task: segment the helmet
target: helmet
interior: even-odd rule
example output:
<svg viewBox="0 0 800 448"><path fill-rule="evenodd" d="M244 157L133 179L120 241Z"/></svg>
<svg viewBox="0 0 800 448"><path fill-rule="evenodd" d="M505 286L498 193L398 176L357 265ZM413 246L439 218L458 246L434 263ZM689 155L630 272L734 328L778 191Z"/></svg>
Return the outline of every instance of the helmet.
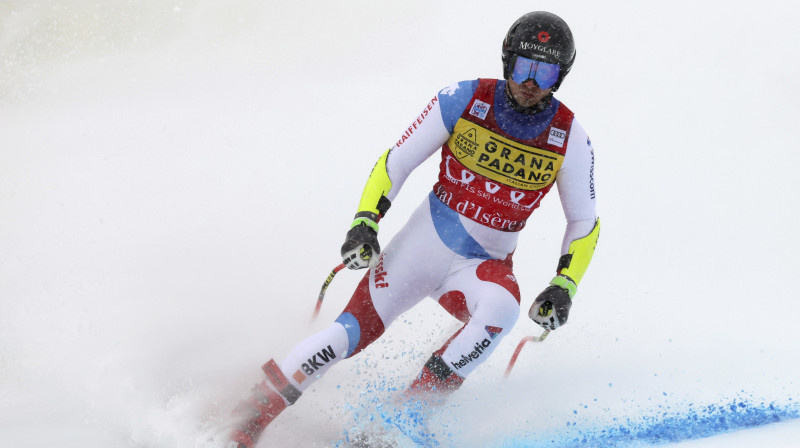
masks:
<svg viewBox="0 0 800 448"><path fill-rule="evenodd" d="M570 70L575 60L576 52L573 36L566 22L556 15L548 12L537 11L526 14L518 19L510 28L503 42L502 49L502 57L505 80L509 78L516 60L516 55L538 61L560 65L560 72L558 80L552 88L553 91L557 90L564 78Z"/></svg>

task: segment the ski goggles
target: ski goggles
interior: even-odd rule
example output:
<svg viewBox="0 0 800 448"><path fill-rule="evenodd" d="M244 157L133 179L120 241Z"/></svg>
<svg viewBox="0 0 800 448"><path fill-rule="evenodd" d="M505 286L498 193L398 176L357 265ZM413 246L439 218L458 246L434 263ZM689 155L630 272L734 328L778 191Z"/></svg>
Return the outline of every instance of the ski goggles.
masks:
<svg viewBox="0 0 800 448"><path fill-rule="evenodd" d="M516 56L512 73L511 78L516 84L521 84L530 79L534 80L540 89L548 89L554 86L558 80L560 72L560 65L536 61L520 56Z"/></svg>

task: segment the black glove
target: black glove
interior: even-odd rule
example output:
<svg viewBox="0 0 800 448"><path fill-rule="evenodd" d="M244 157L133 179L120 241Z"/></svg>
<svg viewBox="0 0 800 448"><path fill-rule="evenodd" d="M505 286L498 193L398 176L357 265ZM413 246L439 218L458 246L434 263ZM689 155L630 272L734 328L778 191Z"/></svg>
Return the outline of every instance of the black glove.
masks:
<svg viewBox="0 0 800 448"><path fill-rule="evenodd" d="M377 223L371 219L365 218L358 218L354 222L350 230L347 232L345 241L341 249L341 254L344 264L350 269L356 270L370 267L377 259L381 249L380 248L377 237Z"/></svg>
<svg viewBox="0 0 800 448"><path fill-rule="evenodd" d="M574 283L568 278L561 276L557 276L545 290L536 298L529 311L529 317L539 325L546 329L554 330L563 325L566 324L572 303L570 290L558 285L572 286L574 291Z"/></svg>

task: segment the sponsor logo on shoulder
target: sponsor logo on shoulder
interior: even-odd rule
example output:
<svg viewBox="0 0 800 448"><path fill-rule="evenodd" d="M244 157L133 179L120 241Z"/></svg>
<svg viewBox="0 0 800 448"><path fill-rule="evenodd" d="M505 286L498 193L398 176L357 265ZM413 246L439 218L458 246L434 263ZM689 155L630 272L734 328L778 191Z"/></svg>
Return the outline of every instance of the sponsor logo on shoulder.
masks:
<svg viewBox="0 0 800 448"><path fill-rule="evenodd" d="M491 106L487 103L476 99L474 102L469 114L483 120L485 119L488 113Z"/></svg>
<svg viewBox="0 0 800 448"><path fill-rule="evenodd" d="M458 82L444 88L440 91L440 94L445 95L451 96L456 93L456 92L459 88Z"/></svg>
<svg viewBox="0 0 800 448"><path fill-rule="evenodd" d="M553 127L551 127L549 133L548 139L548 143L559 147L563 147L566 137L566 131L564 130Z"/></svg>
<svg viewBox="0 0 800 448"><path fill-rule="evenodd" d="M434 110L435 104L439 101L438 97L433 97L426 107L422 112L417 118L407 129L401 136L399 140L395 144L395 146L400 147L423 123L426 117Z"/></svg>

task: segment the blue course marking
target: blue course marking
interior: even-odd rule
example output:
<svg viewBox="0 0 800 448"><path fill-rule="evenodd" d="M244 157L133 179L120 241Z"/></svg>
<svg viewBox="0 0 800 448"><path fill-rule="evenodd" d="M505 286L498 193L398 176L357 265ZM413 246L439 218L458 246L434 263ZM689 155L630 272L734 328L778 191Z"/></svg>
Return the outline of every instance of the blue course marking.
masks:
<svg viewBox="0 0 800 448"><path fill-rule="evenodd" d="M344 312L334 321L340 324L345 328L348 338L348 348L347 352L342 358L347 358L350 354L354 352L360 341L360 333L361 335L360 325L357 319L350 312Z"/></svg>
<svg viewBox="0 0 800 448"><path fill-rule="evenodd" d="M504 448L546 448L597 447L619 448L632 446L672 444L760 426L777 422L800 418L800 403L790 400L789 404L766 403L734 398L728 401L697 407L691 404L684 410L657 413L635 417L626 417L622 420L626 422L617 426L596 427L579 429L575 423L567 422L569 429L559 433L546 435L540 434L510 437L497 446Z"/></svg>
<svg viewBox="0 0 800 448"><path fill-rule="evenodd" d="M491 259L491 255L469 234L459 218L460 215L446 205L431 191L429 198L430 210L434 226L441 241L451 250L461 256L468 258Z"/></svg>
<svg viewBox="0 0 800 448"><path fill-rule="evenodd" d="M647 446L662 446L729 433L800 418L800 398L788 396L777 402L742 392L731 397L721 397L717 400L704 403L686 401L672 402L644 409L635 403L632 412L607 410L607 415L590 414L583 418L580 408L564 414L564 426L550 429L523 427L511 432L506 428L495 431L493 448L640 448ZM366 383L361 390L359 401L348 408L354 415L353 426L345 429L344 436L363 432L364 424L374 431L375 422L392 431L398 429L419 446L430 447L472 446L468 442L475 429L459 419L465 410L454 406L454 413L442 407L434 412L446 417L447 425L434 433L426 425L431 419L431 409L423 402L406 402L399 406L387 405L386 396L405 386L405 376L401 381L388 374ZM341 442L333 445L338 448L351 445ZM542 409L548 409L545 402Z"/></svg>

